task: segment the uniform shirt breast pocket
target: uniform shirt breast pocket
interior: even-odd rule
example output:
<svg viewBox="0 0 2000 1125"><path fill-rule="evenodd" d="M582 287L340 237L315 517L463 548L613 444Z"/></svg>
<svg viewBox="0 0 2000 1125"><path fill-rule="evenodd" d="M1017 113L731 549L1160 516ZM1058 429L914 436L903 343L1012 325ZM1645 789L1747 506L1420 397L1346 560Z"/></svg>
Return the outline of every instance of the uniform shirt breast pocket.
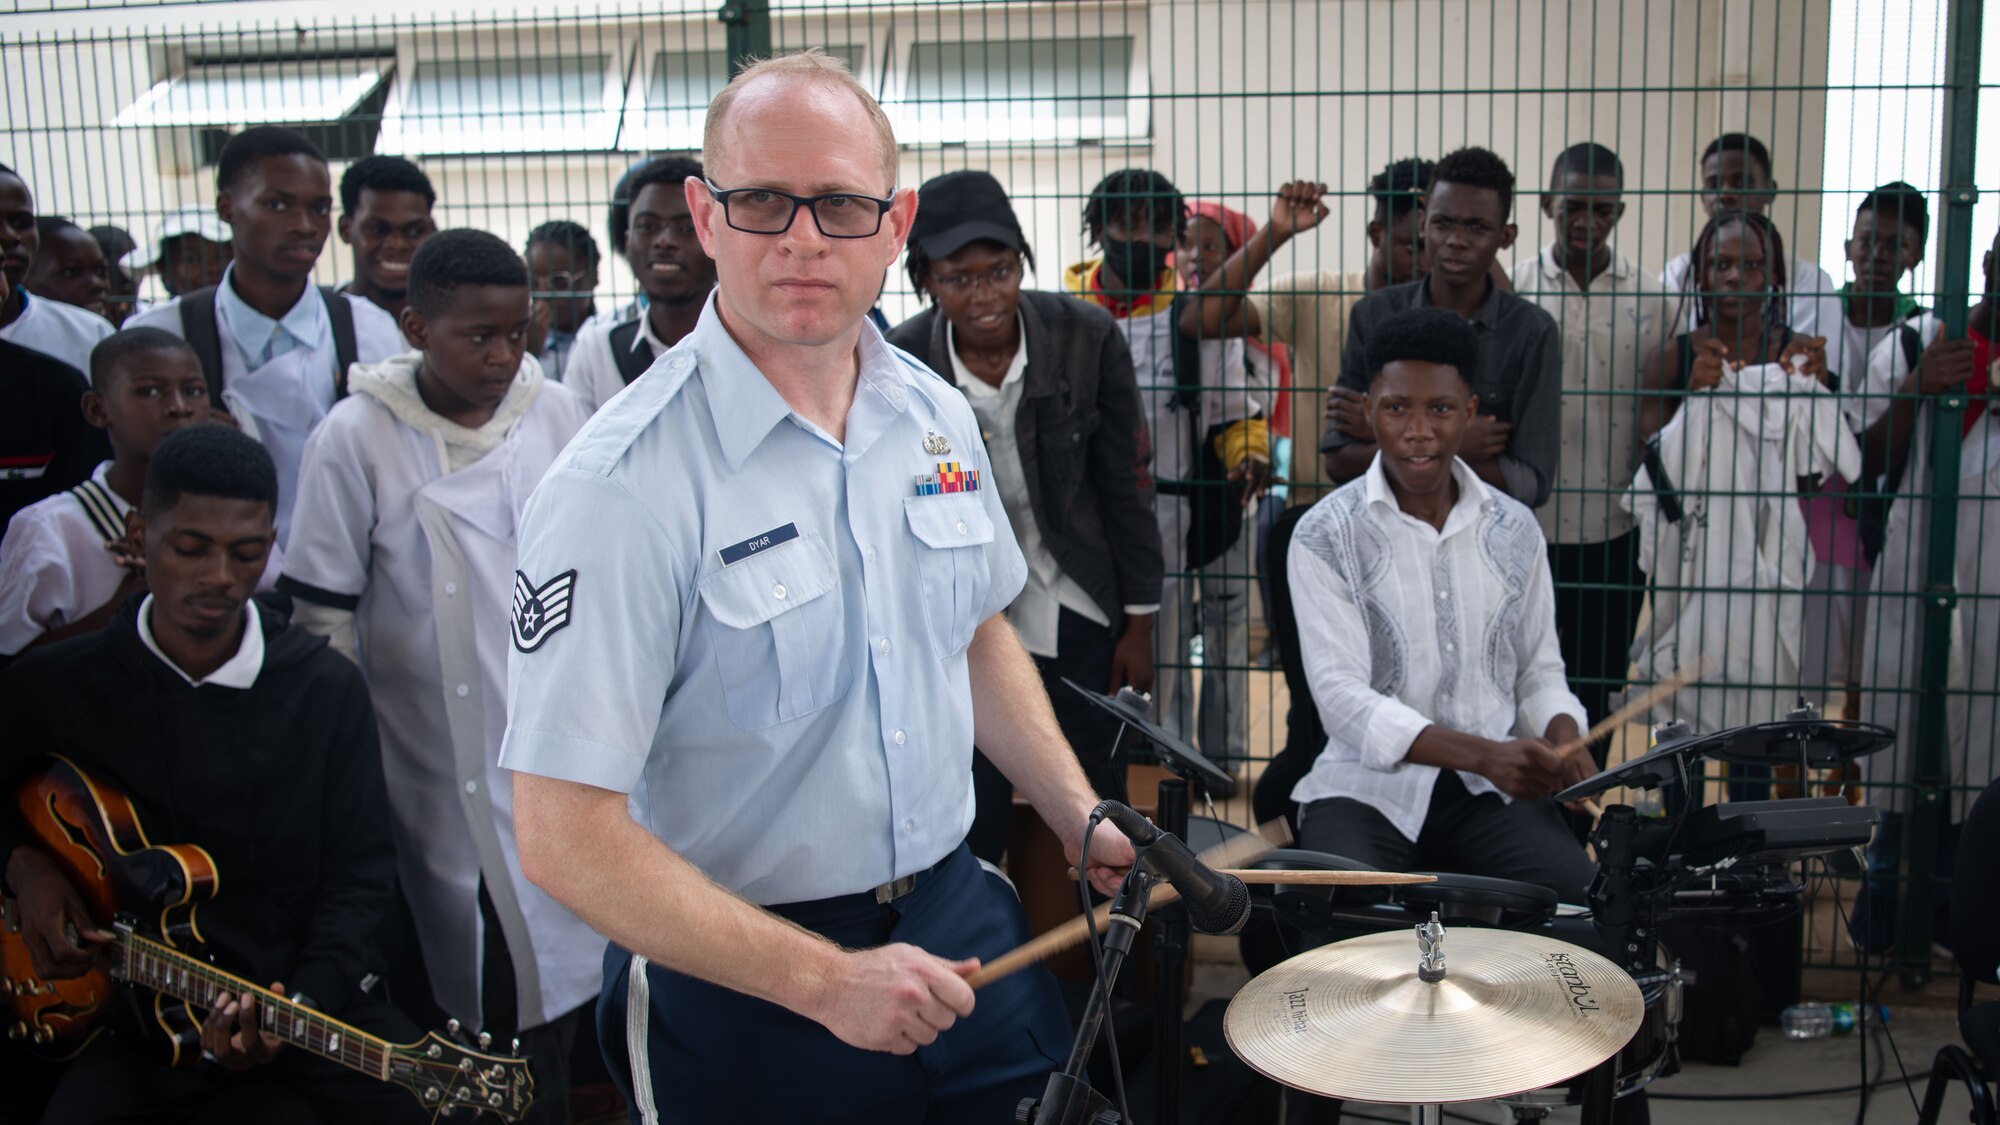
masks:
<svg viewBox="0 0 2000 1125"><path fill-rule="evenodd" d="M809 715L841 699L851 687L851 665L844 646L837 643L842 627L842 600L834 558L820 536L810 533L727 566L698 583L699 597L718 626L713 647L725 708L732 722L746 730L761 729Z"/></svg>
<svg viewBox="0 0 2000 1125"><path fill-rule="evenodd" d="M990 581L989 550L994 540L994 524L976 492L905 497L906 516L914 538L925 612L935 653L940 659L954 655L966 649L980 621Z"/></svg>

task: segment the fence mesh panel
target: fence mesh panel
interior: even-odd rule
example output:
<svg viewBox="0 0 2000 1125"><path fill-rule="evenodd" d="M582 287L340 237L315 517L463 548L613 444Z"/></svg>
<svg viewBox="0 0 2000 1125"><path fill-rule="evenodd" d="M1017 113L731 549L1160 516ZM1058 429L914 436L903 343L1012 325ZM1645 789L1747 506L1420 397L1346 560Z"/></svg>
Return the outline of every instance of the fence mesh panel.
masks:
<svg viewBox="0 0 2000 1125"><path fill-rule="evenodd" d="M1482 411L1535 434L1553 479L1543 508L1571 680L1599 717L1619 696L1705 653L1710 675L1654 715L1711 729L1780 719L1799 705L1895 725L1899 740L1868 766L1867 797L1900 814L1888 835L1922 875L1972 795L1993 778L2000 675L2000 565L1983 548L2000 516L2000 441L1980 370L1969 393L1912 394L1898 326L1955 335L1987 284L1979 267L2000 211L1978 196L2000 154L1977 148L1973 126L1986 98L1977 4L1929 0L1164 0L1152 2L732 2L525 4L506 10L466 3L17 0L0 20L0 159L32 185L38 212L124 228L143 249L171 214L213 207L215 155L232 132L261 123L304 128L340 169L371 152L411 157L436 183L438 225L488 228L519 247L540 223L569 218L598 239L597 309L628 305L639 289L608 215L617 179L644 156L699 150L704 106L729 76L732 52L820 47L843 58L886 107L899 139L902 187L960 168L989 169L1009 191L1035 255L1030 287L1058 291L1069 268L1098 258L1082 215L1093 186L1119 168L1157 169L1193 204L1219 204L1265 226L1286 181L1325 183L1328 218L1287 241L1244 287L1263 342L1287 346L1287 376L1260 347L1241 357L1249 383L1210 388L1223 415L1274 422L1277 487L1248 503L1238 544L1196 572L1171 542L1156 694L1164 721L1253 782L1286 747L1300 670L1281 667L1266 535L1286 507L1312 503L1333 487L1318 449L1353 304L1423 237L1403 202L1369 186L1394 161L1483 145L1505 160L1518 181L1495 277L1559 322L1563 387L1550 410L1494 394ZM1673 339L1734 314L1746 225L1726 226L1694 270L1685 263L1713 207L1766 215L1787 262L1786 321L1800 338L1823 337L1832 395L1712 392L1704 466L1666 489L1635 486L1650 433L1679 413L1659 447L1677 469L1694 365ZM1856 890L1844 875L1820 886L1804 937L1812 964L1848 965L1857 958L1832 909ZM1227 258L1241 229L1200 210L1176 262L1186 285ZM1906 406L1910 438L1865 476L1855 430ZM1614 223L1609 267L1578 288L1567 246L1593 219ZM1885 249L1902 298L1877 318L1856 273L1901 230L1915 233ZM1911 184L1928 223L1856 212L1872 188L1895 179ZM1931 967L1929 915L1903 919L1900 966L1918 976ZM880 310L893 325L924 307L901 267L887 271ZM1797 788L1797 777L1715 774L1731 796ZM317 267L325 284L353 277L351 248L332 238ZM1615 154L1622 176L1593 154L1557 169L1558 154L1586 141ZM1185 386L1140 375L1152 411ZM1714 138L1740 131L1761 143L1702 158ZM1637 725L1609 747L1620 758L1645 748ZM138 280L138 301L167 297L157 271ZM1252 804L1238 799L1217 814L1247 824ZM1240 337L1251 321L1239 307L1220 335Z"/></svg>

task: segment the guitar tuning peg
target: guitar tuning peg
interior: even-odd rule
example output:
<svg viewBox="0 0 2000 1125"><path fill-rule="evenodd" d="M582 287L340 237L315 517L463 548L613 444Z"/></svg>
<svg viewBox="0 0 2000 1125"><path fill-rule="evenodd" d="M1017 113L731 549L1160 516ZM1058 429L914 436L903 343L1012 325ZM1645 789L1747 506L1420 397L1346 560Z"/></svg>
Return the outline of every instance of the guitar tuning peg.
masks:
<svg viewBox="0 0 2000 1125"><path fill-rule="evenodd" d="M489 1048L492 1040L491 1033L482 1031L477 1037L477 1042L480 1049L485 1050Z"/></svg>
<svg viewBox="0 0 2000 1125"><path fill-rule="evenodd" d="M510 1054L517 1058L520 1053L520 1038L512 1038L510 1049Z"/></svg>
<svg viewBox="0 0 2000 1125"><path fill-rule="evenodd" d="M446 1027L446 1031L448 1035L455 1037L460 1034L461 1024L457 1019L453 1018L447 1020Z"/></svg>

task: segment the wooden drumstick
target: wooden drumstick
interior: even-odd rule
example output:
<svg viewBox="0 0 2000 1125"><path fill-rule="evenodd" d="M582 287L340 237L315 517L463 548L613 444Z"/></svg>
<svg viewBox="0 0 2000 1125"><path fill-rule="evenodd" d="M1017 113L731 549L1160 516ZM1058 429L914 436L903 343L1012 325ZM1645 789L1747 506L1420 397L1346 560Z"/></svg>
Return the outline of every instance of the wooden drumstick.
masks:
<svg viewBox="0 0 2000 1125"><path fill-rule="evenodd" d="M1247 884L1340 885L1396 885L1435 882L1435 876L1407 873L1366 870L1214 868L1216 874L1233 876ZM1073 881L1076 877L1076 870L1072 867L1068 875Z"/></svg>
<svg viewBox="0 0 2000 1125"><path fill-rule="evenodd" d="M1593 726L1585 734L1556 748L1559 757L1565 757L1610 735L1706 674L1710 663L1709 658L1704 654L1657 683ZM1592 798L1584 798L1578 803L1595 821L1602 818L1602 806Z"/></svg>
<svg viewBox="0 0 2000 1125"><path fill-rule="evenodd" d="M1086 941L1089 933L1089 921L1078 915L985 964L966 980L976 989ZM1240 865L1253 862L1270 851L1293 842L1289 823L1274 819L1251 832L1232 837L1202 852L1200 858L1209 865ZM1149 900L1149 908L1159 908L1178 900L1179 894L1170 886L1156 886ZM1099 903L1093 913L1097 930L1102 932L1109 923L1111 902Z"/></svg>
<svg viewBox="0 0 2000 1125"><path fill-rule="evenodd" d="M1404 885L1436 882L1436 876L1397 872L1305 869L1219 869L1218 874L1233 875L1246 884L1327 885Z"/></svg>

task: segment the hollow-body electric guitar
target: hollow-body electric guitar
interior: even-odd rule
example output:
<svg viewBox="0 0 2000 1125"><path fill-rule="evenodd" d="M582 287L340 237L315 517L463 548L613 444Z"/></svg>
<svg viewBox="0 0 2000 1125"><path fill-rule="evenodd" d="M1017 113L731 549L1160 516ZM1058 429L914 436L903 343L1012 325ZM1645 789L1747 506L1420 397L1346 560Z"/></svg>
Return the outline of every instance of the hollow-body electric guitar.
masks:
<svg viewBox="0 0 2000 1125"><path fill-rule="evenodd" d="M167 1063L189 1066L201 1058L201 1016L220 995L255 994L261 1030L299 1049L408 1090L426 1107L445 1115L463 1109L519 1121L533 1102L533 1080L525 1060L471 1049L433 1031L413 1044L393 1044L211 965L202 951L196 914L201 904L213 898L221 880L213 859L198 845L157 846L149 842L136 810L121 792L91 777L67 758L52 756L48 766L31 774L15 792L15 806L31 840L56 861L100 925L117 935L97 967L80 978L51 982L37 979L14 904L8 901L0 939L0 994L7 1036L51 1060L72 1057L102 1031L107 1009L121 996L139 1003L141 1022L159 1030Z"/></svg>

